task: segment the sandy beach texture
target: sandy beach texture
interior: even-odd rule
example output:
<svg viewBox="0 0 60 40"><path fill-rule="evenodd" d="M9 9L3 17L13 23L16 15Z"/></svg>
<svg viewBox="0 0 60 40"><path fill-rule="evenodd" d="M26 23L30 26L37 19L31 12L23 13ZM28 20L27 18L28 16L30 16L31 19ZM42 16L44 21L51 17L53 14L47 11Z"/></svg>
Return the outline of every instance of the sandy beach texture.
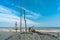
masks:
<svg viewBox="0 0 60 40"><path fill-rule="evenodd" d="M42 32L60 32L60 30L37 30L35 31ZM0 30L0 32L16 32L16 30L12 30L4 29L5 30ZM20 32L20 30L17 30L17 32ZM24 32L24 30L21 31ZM28 33L28 30L27 31Z"/></svg>
<svg viewBox="0 0 60 40"><path fill-rule="evenodd" d="M19 32L19 30L18 30L17 34L15 30L9 30L11 31L7 30L0 30L0 40L60 40L60 32L58 29L59 32L54 32L56 31L52 32L54 31L50 32L49 31L47 32L46 30L41 32L42 31L38 32L26 32L28 33L24 32ZM46 31L46 32L45 33L45 31Z"/></svg>

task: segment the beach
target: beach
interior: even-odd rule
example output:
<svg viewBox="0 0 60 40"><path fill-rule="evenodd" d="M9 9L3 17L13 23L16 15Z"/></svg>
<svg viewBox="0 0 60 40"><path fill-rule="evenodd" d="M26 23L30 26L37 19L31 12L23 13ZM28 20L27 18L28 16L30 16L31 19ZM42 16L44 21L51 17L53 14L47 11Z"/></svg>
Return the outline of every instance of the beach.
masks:
<svg viewBox="0 0 60 40"><path fill-rule="evenodd" d="M60 30L37 30L35 31L42 32L60 32ZM0 32L16 32L16 30L15 30L3 29L4 30L0 30ZM17 32L20 32L20 30L17 30ZM22 30L23 33L25 30ZM28 29L27 32L29 32Z"/></svg>
<svg viewBox="0 0 60 40"><path fill-rule="evenodd" d="M39 31L35 32L20 32L18 29L17 33L15 30L0 30L0 40L60 40L60 30L54 30L56 31L52 30L46 30L44 31L45 30L41 30L38 32Z"/></svg>

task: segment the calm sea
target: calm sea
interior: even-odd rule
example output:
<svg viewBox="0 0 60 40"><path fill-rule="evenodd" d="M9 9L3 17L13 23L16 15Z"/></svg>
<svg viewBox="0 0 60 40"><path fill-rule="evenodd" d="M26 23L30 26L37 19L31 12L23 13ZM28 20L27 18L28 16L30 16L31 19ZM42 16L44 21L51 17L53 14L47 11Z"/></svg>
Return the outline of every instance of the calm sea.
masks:
<svg viewBox="0 0 60 40"><path fill-rule="evenodd" d="M34 29L39 30L60 30L60 27L34 27ZM11 30L15 29L15 27L0 27L0 30L5 29L10 29ZM19 28L20 27L16 28L19 29ZM21 28L24 29L24 27Z"/></svg>
<svg viewBox="0 0 60 40"><path fill-rule="evenodd" d="M35 27L35 29L40 30L60 30L60 27Z"/></svg>

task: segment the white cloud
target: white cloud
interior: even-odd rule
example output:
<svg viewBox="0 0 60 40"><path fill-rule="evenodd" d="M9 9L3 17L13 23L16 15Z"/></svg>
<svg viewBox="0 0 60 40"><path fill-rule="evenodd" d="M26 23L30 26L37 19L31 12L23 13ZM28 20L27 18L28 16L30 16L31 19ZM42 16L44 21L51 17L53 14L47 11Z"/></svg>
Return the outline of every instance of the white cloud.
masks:
<svg viewBox="0 0 60 40"><path fill-rule="evenodd" d="M20 17L19 17L16 15L15 14L19 13L14 10L7 8L3 6L0 6L0 27L14 27L15 25L16 20L18 24L18 28L20 25ZM27 26L30 27L34 25L36 27L45 27L43 26L47 27L54 26L60 26L57 24L58 25L52 24L47 24L46 22L46 24L38 22L33 21L28 19L26 19L27 23ZM41 17L41 15L31 11L23 8L25 10L31 14L29 15L30 14L25 15L30 18L36 18ZM21 26L24 26L24 19L22 17L22 21L23 25Z"/></svg>
<svg viewBox="0 0 60 40"><path fill-rule="evenodd" d="M42 17L40 13L36 13L25 8L23 7L17 6L15 7L22 8L24 11L25 9L25 12L29 14L27 15L26 13L27 16L27 17L36 19L40 17Z"/></svg>
<svg viewBox="0 0 60 40"><path fill-rule="evenodd" d="M29 16L28 14L27 17L35 19L37 19L43 16L41 16L41 15L37 13L31 12Z"/></svg>
<svg viewBox="0 0 60 40"><path fill-rule="evenodd" d="M18 28L20 25L20 17L19 17L16 15L14 14L19 13L15 11L10 9L3 6L0 6L0 27L14 27L15 25L16 20L18 24ZM38 23L28 19L26 19L27 21L27 25L30 26L35 25L36 26L40 24L41 23ZM24 27L24 20L22 20L23 25ZM12 13L12 11L13 11L13 12ZM22 17L22 19L23 19L23 18Z"/></svg>
<svg viewBox="0 0 60 40"><path fill-rule="evenodd" d="M4 6L1 6L0 4L0 13L9 14L14 14L12 15L19 13L14 10L8 8Z"/></svg>
<svg viewBox="0 0 60 40"><path fill-rule="evenodd" d="M21 8L26 11L26 13L27 11L29 15L27 17L37 18L41 17L41 14L40 13L36 13L32 11L28 10L23 7Z"/></svg>
<svg viewBox="0 0 60 40"><path fill-rule="evenodd" d="M5 26L5 27L9 25L10 25L11 27L14 27L14 25L17 20L18 26L20 24L20 20L19 17L17 17L16 15L10 15L10 14L0 14L0 25L2 23L2 26ZM3 25L4 23L6 23L5 25ZM7 24L9 24L7 25ZM6 25L6 26L5 25Z"/></svg>
<svg viewBox="0 0 60 40"><path fill-rule="evenodd" d="M15 15L9 15L9 14L0 14L1 16L0 16L0 24L3 23L2 26L7 26L10 25L11 27L14 27L15 22L17 21L19 27L20 26L20 18ZM40 24L36 22L33 22L32 20L26 19L27 22L27 26L31 27L30 26L32 26L35 25L36 26ZM22 18L22 22L24 27L24 19ZM6 24L4 24L5 22ZM9 24L7 25L7 24ZM7 15L8 15L8 16ZM3 24L4 24L4 25Z"/></svg>
<svg viewBox="0 0 60 40"><path fill-rule="evenodd" d="M13 27L16 21L18 22L18 26L20 25L20 21L19 23L20 20L20 17L16 16L15 14L19 13L14 10L7 8L3 6L0 6L0 27L8 27L8 25L12 27ZM6 24L5 25L5 23L6 23Z"/></svg>

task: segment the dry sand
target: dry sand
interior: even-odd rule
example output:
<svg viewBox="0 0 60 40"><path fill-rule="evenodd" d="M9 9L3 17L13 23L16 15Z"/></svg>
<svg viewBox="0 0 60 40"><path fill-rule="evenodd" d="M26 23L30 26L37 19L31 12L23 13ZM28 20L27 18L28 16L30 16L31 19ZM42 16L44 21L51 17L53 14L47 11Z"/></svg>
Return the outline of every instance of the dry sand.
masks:
<svg viewBox="0 0 60 40"><path fill-rule="evenodd" d="M32 33L32 32L27 32L27 33L26 32L18 32L17 34L16 32L11 32L11 33L10 32L6 32L4 33L4 32L2 32L3 34L1 34L1 36L0 36L1 38L0 38L1 40L60 40L60 37L57 36L54 36L58 34L56 32L55 35L52 35L52 33L50 34L46 32L46 33L43 33L41 34L41 33ZM2 36L2 37L1 36Z"/></svg>
<svg viewBox="0 0 60 40"><path fill-rule="evenodd" d="M60 32L60 30L37 30L35 31L42 32ZM16 32L16 30L12 30L4 29L5 30L0 30L0 32ZM17 30L17 32L20 32L20 30ZM21 31L24 32L24 30ZM28 30L27 31L28 33Z"/></svg>
<svg viewBox="0 0 60 40"><path fill-rule="evenodd" d="M28 32L26 33L26 32L21 32L18 30L18 32L16 33L16 31L15 30L0 30L0 40L60 40L60 30L56 30L54 31L54 30L52 31L52 30L41 30L38 32L33 33L33 32ZM57 31L59 31L57 32ZM38 30L37 30L38 31ZM59 32L59 33L58 33Z"/></svg>

